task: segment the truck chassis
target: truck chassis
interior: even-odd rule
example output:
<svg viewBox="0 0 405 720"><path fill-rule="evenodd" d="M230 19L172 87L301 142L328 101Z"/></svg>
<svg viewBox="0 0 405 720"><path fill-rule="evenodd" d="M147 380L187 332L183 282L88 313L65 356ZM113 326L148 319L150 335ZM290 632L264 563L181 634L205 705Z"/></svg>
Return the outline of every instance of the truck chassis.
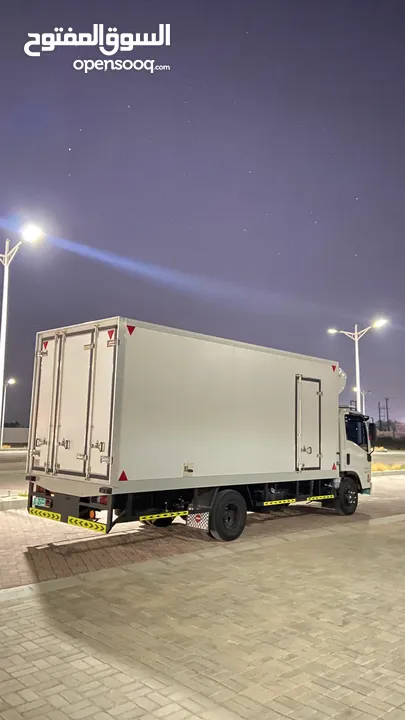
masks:
<svg viewBox="0 0 405 720"><path fill-rule="evenodd" d="M117 524L138 521L158 527L168 527L176 517L183 517L189 527L205 531L217 540L228 541L237 539L245 529L247 512L260 513L270 513L297 503L307 503L320 502L323 507L333 508L340 514L349 515L355 512L358 502L358 495L361 490L355 478L346 475L334 480L304 480L296 482L269 483L237 486L121 494L114 494L110 487L100 488L101 495L94 497L80 497L49 491L37 484L35 477L29 476L28 512L33 515L106 534ZM106 522L99 522L98 513L106 512Z"/></svg>

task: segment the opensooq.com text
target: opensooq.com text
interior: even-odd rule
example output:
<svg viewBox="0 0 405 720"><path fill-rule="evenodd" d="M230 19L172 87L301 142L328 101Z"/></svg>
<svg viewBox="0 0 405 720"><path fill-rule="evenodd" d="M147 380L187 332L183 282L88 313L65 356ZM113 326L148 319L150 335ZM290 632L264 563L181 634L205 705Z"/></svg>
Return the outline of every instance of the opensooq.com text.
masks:
<svg viewBox="0 0 405 720"><path fill-rule="evenodd" d="M84 60L78 59L73 62L73 68L78 71L82 71L86 74L94 70L97 71L129 71L133 70L138 71L146 71L152 74L157 71L170 71L170 65L156 65L154 60L131 60L127 59L123 60L109 60L105 59L93 60L88 59Z"/></svg>

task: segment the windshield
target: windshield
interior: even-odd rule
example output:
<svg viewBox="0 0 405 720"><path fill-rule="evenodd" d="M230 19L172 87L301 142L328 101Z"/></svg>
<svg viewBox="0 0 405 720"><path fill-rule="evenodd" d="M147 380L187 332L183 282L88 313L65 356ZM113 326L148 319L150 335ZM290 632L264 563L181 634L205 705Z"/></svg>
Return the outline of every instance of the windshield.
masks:
<svg viewBox="0 0 405 720"><path fill-rule="evenodd" d="M360 417L353 415L347 415L345 418L346 432L346 436L348 440L354 443L363 449L367 452L368 450L368 440L366 426L365 421Z"/></svg>

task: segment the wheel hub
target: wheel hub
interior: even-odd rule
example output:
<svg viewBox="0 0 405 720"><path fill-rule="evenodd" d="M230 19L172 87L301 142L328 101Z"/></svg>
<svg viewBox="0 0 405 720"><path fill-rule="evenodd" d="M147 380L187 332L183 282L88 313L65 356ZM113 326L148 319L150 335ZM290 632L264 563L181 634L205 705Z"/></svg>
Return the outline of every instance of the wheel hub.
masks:
<svg viewBox="0 0 405 720"><path fill-rule="evenodd" d="M345 496L345 500L347 504L347 505L351 506L355 504L356 502L356 492L351 488L350 488L346 491Z"/></svg>
<svg viewBox="0 0 405 720"><path fill-rule="evenodd" d="M237 519L237 510L236 506L232 505L227 505L224 511L223 521L224 525L227 529L231 529L235 526Z"/></svg>

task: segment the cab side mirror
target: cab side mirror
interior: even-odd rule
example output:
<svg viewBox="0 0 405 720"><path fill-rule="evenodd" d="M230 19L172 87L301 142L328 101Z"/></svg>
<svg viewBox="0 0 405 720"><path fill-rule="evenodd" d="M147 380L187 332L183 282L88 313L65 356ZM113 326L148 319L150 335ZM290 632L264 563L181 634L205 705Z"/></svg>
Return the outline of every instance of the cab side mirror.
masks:
<svg viewBox="0 0 405 720"><path fill-rule="evenodd" d="M377 439L377 428L375 423L369 423L369 436L371 448L374 449Z"/></svg>

